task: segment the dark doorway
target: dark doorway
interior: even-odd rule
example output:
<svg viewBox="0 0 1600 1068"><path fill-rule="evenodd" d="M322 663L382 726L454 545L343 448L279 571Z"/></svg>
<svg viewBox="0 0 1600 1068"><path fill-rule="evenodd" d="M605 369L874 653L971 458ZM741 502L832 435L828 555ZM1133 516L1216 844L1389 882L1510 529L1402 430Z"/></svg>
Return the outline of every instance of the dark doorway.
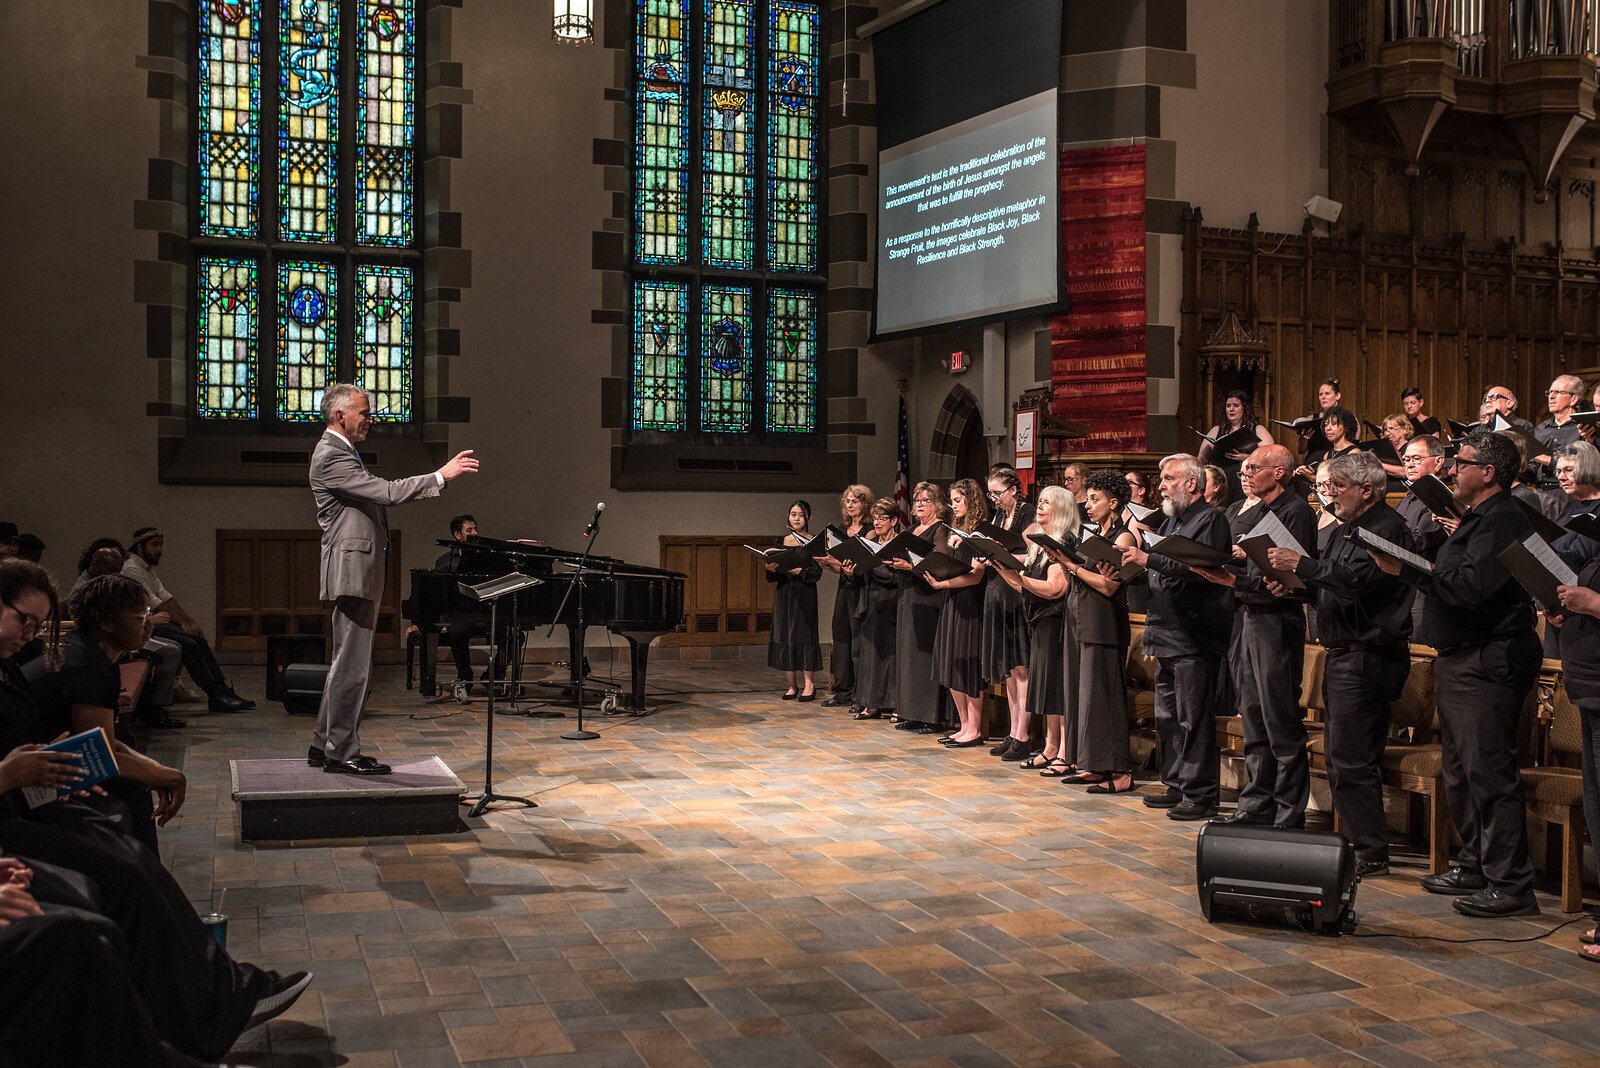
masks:
<svg viewBox="0 0 1600 1068"><path fill-rule="evenodd" d="M982 430L982 419L975 410L963 426L958 442L956 453L956 478L973 478L986 489L985 479L990 465L988 449Z"/></svg>

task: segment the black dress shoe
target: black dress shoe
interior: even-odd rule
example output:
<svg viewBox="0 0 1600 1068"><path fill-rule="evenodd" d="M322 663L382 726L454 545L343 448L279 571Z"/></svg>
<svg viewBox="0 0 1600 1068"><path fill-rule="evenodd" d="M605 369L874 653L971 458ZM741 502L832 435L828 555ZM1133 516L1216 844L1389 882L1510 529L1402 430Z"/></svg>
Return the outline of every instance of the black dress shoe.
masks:
<svg viewBox="0 0 1600 1068"><path fill-rule="evenodd" d="M1491 888L1487 888L1453 902L1453 908L1460 914L1481 918L1496 918L1540 915L1540 909L1533 894L1513 895Z"/></svg>
<svg viewBox="0 0 1600 1068"><path fill-rule="evenodd" d="M1246 810L1237 809L1233 812L1213 818L1210 822L1221 825L1235 825L1258 826L1270 825L1272 821L1270 817L1258 815Z"/></svg>
<svg viewBox="0 0 1600 1068"><path fill-rule="evenodd" d="M309 767L323 767L326 762L326 757L325 752L314 747L308 747L307 762Z"/></svg>
<svg viewBox="0 0 1600 1068"><path fill-rule="evenodd" d="M1217 814L1217 807L1213 804L1201 804L1188 801L1182 801L1167 811L1167 818L1182 821L1195 821L1207 819Z"/></svg>
<svg viewBox="0 0 1600 1068"><path fill-rule="evenodd" d="M1009 750L1002 754L1001 759L1007 762L1019 762L1028 758L1031 754L1029 744L1025 742L1016 742Z"/></svg>
<svg viewBox="0 0 1600 1068"><path fill-rule="evenodd" d="M1011 737L1007 736L1001 743L990 748L989 755L994 756L1002 756L1010 750L1015 743L1015 739Z"/></svg>
<svg viewBox="0 0 1600 1068"><path fill-rule="evenodd" d="M187 721L173 716L169 711L162 709L158 715L150 716L139 720L142 726L153 729L180 729L187 726Z"/></svg>
<svg viewBox="0 0 1600 1068"><path fill-rule="evenodd" d="M836 693L821 703L823 707L846 707L851 705L852 699L849 694L838 694Z"/></svg>
<svg viewBox="0 0 1600 1068"><path fill-rule="evenodd" d="M1467 896L1488 888L1488 884L1481 871L1465 869L1456 864L1443 873L1424 876L1420 881L1423 888L1430 893L1458 896Z"/></svg>
<svg viewBox="0 0 1600 1068"><path fill-rule="evenodd" d="M1358 858L1355 872L1357 879L1372 878L1389 874L1389 864L1387 858L1373 857L1371 858Z"/></svg>
<svg viewBox="0 0 1600 1068"><path fill-rule="evenodd" d="M803 693L798 695L796 699L799 702L812 702L816 700L816 696L815 692L807 694Z"/></svg>
<svg viewBox="0 0 1600 1068"><path fill-rule="evenodd" d="M372 776L391 774L391 766L379 762L372 757L358 756L346 761L326 760L323 767L324 772Z"/></svg>
<svg viewBox="0 0 1600 1068"><path fill-rule="evenodd" d="M894 725L894 729L900 731L919 731L924 725L912 720L902 720Z"/></svg>
<svg viewBox="0 0 1600 1068"><path fill-rule="evenodd" d="M245 710L257 708L257 704L252 700L241 697L230 684L224 689L227 696L240 703Z"/></svg>
<svg viewBox="0 0 1600 1068"><path fill-rule="evenodd" d="M791 701L796 699L798 695L797 693L790 693L786 692L781 697L782 700L787 701Z"/></svg>
<svg viewBox="0 0 1600 1068"><path fill-rule="evenodd" d="M938 734L942 733L942 728L934 724L924 723L914 723L913 728L916 733L925 735Z"/></svg>
<svg viewBox="0 0 1600 1068"><path fill-rule="evenodd" d="M1182 800L1181 793L1169 789L1163 793L1147 796L1142 799L1142 803L1147 807L1155 809L1170 809L1179 805Z"/></svg>
<svg viewBox="0 0 1600 1068"><path fill-rule="evenodd" d="M209 712L220 714L225 713L239 713L245 711L249 706L243 699L231 696L224 692L219 691L211 696L208 701Z"/></svg>

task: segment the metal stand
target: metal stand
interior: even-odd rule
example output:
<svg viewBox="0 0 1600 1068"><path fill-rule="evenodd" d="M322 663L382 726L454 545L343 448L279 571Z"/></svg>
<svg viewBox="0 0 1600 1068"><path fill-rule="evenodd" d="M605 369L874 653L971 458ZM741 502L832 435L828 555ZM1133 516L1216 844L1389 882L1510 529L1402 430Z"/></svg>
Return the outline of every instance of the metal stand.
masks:
<svg viewBox="0 0 1600 1068"><path fill-rule="evenodd" d="M576 634L585 634L583 589L585 572L584 566L598 537L598 527L597 522L589 536L588 541L571 574L572 579L551 623L547 636L551 635L559 622L574 591L578 590ZM566 740L584 741L598 739L600 734L586 729L584 725L586 677L583 668L585 657L581 641L575 653L577 667L576 704L578 722L575 730L563 733L560 737Z"/></svg>
<svg viewBox="0 0 1600 1068"><path fill-rule="evenodd" d="M508 802L527 807L538 807L535 801L518 796L497 794L493 787L493 728L496 711L494 673L498 648L497 631L497 601L506 594L537 584L540 580L514 572L508 575L477 586L462 583L459 587L462 592L478 600L490 602L490 682L486 715L486 735L484 787L468 811L468 817L481 816L491 803Z"/></svg>

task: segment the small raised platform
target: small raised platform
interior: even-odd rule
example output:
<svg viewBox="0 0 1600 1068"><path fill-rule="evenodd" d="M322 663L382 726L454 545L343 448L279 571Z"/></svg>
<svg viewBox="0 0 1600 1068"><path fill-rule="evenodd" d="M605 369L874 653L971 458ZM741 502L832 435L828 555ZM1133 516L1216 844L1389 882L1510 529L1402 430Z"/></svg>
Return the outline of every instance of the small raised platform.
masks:
<svg viewBox="0 0 1600 1068"><path fill-rule="evenodd" d="M289 840L446 834L466 829L457 810L466 787L442 760L435 756L395 763L391 775L369 777L327 773L307 765L304 759L231 760L232 795L239 808L241 838L246 841Z"/></svg>

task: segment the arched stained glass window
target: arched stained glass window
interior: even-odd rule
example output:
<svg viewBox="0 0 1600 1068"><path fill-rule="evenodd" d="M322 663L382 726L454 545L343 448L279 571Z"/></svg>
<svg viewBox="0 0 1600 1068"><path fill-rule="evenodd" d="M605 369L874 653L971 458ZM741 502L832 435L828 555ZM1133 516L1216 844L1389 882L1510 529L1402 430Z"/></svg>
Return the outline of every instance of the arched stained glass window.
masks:
<svg viewBox="0 0 1600 1068"><path fill-rule="evenodd" d="M634 0L631 342L631 429L684 434L739 434L774 441L817 433L817 371L825 282L820 272L821 32L819 4L808 0Z"/></svg>
<svg viewBox="0 0 1600 1068"><path fill-rule="evenodd" d="M331 380L355 381L372 392L374 419L411 423L421 251L417 244L416 140L419 0L197 0L196 215L192 232L196 283L193 411L200 419L294 423L320 421L321 394Z"/></svg>

